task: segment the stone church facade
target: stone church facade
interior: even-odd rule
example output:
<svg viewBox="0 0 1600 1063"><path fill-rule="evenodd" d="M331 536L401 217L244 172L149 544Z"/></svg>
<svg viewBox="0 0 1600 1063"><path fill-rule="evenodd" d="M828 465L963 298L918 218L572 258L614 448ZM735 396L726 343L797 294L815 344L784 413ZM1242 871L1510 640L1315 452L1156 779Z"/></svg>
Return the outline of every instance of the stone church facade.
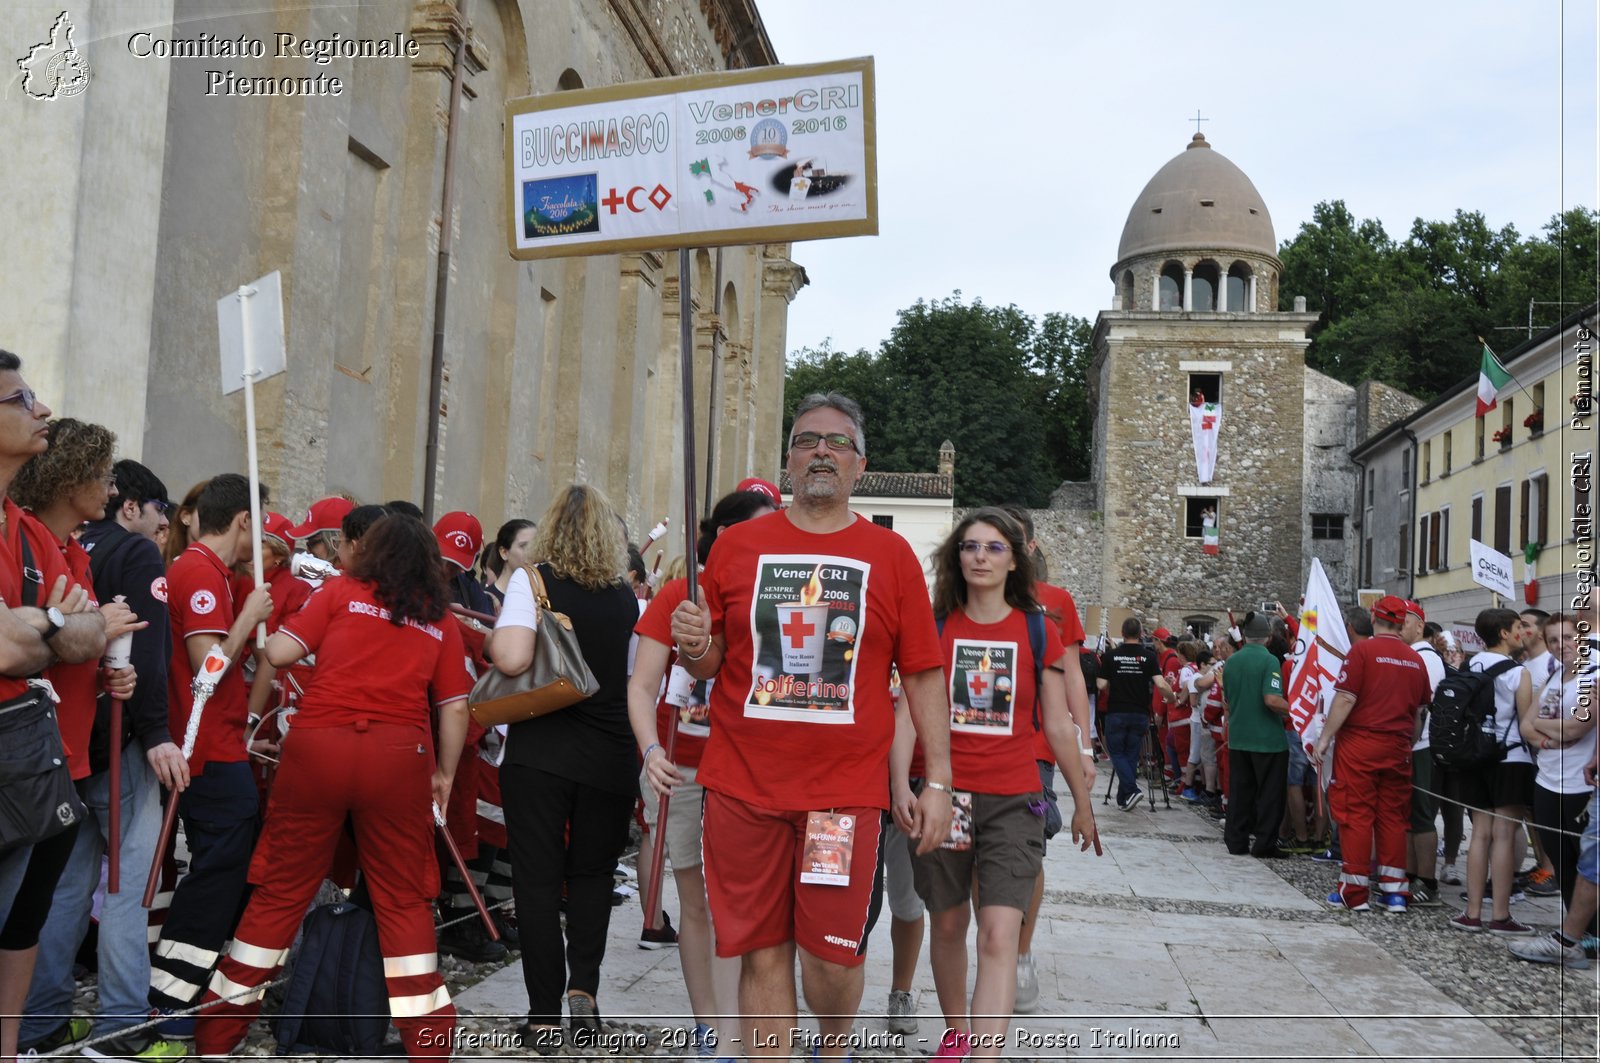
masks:
<svg viewBox="0 0 1600 1063"><path fill-rule="evenodd" d="M1306 334L1318 317L1295 298L1293 310L1279 310L1281 263L1267 206L1247 176L1197 133L1186 149L1156 172L1132 205L1111 274L1112 306L1097 317L1090 381L1095 412L1091 482L1064 484L1035 519L1052 580L1073 591L1091 637L1105 630L1115 639L1122 618L1131 614L1178 632L1222 630L1227 617L1278 599L1291 608L1301 595L1312 557L1320 558L1341 598L1354 599L1355 536L1349 522L1358 479L1348 451L1371 434L1366 394L1305 367ZM1195 460L1189 405L1196 392L1222 408L1213 476L1201 483ZM1207 513L1216 514L1218 553L1202 550Z"/></svg>
<svg viewBox="0 0 1600 1063"><path fill-rule="evenodd" d="M14 90L0 99L11 144L29 146L2 162L19 197L0 206L14 268L0 297L1 345L22 355L30 381L58 412L113 427L122 454L146 461L178 493L207 475L246 467L242 395L221 396L215 300L271 270L282 271L288 371L257 388L262 473L277 509L295 514L317 496L343 492L363 500L424 499L434 333L444 334L434 510L473 509L491 530L506 516L538 516L555 490L576 479L602 487L636 531L681 508L677 255L649 253L517 263L506 253L505 101L565 89L776 63L757 10L745 0L423 0L338 5L270 1L221 12L202 0L134 0L74 7L75 39L93 73L86 90L70 99L35 101ZM699 481L712 494L779 463L787 306L807 280L784 244L701 252L693 258ZM414 54L393 58L276 56L277 34L301 38L413 42ZM216 69L246 78L340 77L340 95L231 96L214 92ZM7 9L5 54L19 55L48 34L61 6L23 0ZM263 42L264 58L149 55L203 38ZM714 425L717 460L706 483L707 426ZM447 231L452 245L442 288L440 242ZM458 53L464 73L458 105L451 102Z"/></svg>

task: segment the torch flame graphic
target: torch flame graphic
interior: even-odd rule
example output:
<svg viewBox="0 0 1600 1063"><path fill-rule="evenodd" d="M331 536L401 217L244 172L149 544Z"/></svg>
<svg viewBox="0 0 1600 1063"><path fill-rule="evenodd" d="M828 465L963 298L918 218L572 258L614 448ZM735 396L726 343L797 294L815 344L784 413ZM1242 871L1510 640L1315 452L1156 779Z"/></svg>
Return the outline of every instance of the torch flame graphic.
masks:
<svg viewBox="0 0 1600 1063"><path fill-rule="evenodd" d="M799 598L802 605L808 606L817 604L822 598L822 586L820 578L820 570L821 566L819 562L810 578L801 590Z"/></svg>
<svg viewBox="0 0 1600 1063"><path fill-rule="evenodd" d="M992 665L991 658L986 648L978 663L977 671L982 672L988 672L992 670Z"/></svg>

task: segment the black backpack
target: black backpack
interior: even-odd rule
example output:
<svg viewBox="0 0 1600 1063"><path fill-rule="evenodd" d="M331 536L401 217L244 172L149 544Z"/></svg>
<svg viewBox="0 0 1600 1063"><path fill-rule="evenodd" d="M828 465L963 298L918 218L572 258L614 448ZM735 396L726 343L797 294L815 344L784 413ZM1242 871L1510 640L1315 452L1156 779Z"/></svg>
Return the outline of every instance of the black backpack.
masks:
<svg viewBox="0 0 1600 1063"><path fill-rule="evenodd" d="M361 1056L396 1054L397 1046L385 1047L385 1037L390 1024L388 994L374 916L365 907L346 901L317 906L306 918L280 1014L275 1021L274 1032L280 1053Z"/></svg>
<svg viewBox="0 0 1600 1063"><path fill-rule="evenodd" d="M1500 762L1508 750L1505 743L1510 727L1497 740L1490 726L1496 712L1493 680L1518 665L1508 659L1479 672L1464 670L1448 673L1434 691L1429 729L1430 745L1435 761L1444 768L1458 771Z"/></svg>

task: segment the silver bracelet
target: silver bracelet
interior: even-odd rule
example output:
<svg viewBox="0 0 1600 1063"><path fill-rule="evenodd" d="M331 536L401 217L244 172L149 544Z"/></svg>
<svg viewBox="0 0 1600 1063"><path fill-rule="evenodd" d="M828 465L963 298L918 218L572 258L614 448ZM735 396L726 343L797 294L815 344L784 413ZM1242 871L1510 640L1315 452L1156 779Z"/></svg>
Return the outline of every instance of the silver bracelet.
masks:
<svg viewBox="0 0 1600 1063"><path fill-rule="evenodd" d="M946 793L947 795L952 794L952 790L950 786L934 781L924 781L924 789L940 791Z"/></svg>
<svg viewBox="0 0 1600 1063"><path fill-rule="evenodd" d="M699 655L692 655L685 650L682 646L678 646L678 654L684 659L693 662L697 662L706 656L711 646L711 641L708 639L704 648Z"/></svg>

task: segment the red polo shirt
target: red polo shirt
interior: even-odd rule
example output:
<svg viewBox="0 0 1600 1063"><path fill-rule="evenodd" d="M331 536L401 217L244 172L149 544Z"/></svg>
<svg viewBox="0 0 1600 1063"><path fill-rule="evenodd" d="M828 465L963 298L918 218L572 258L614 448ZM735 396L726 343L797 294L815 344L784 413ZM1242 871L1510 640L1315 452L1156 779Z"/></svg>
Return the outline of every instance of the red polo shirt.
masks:
<svg viewBox="0 0 1600 1063"><path fill-rule="evenodd" d="M183 743L193 702L190 688L194 677L186 639L193 635L210 634L225 640L236 616L231 572L216 553L202 543L194 543L174 561L167 575L169 617L173 638L173 653L169 668L169 728L175 742ZM199 776L208 762L231 763L249 759L244 742L248 713L247 694L239 661L232 661L202 711L200 727L190 761L191 772Z"/></svg>

